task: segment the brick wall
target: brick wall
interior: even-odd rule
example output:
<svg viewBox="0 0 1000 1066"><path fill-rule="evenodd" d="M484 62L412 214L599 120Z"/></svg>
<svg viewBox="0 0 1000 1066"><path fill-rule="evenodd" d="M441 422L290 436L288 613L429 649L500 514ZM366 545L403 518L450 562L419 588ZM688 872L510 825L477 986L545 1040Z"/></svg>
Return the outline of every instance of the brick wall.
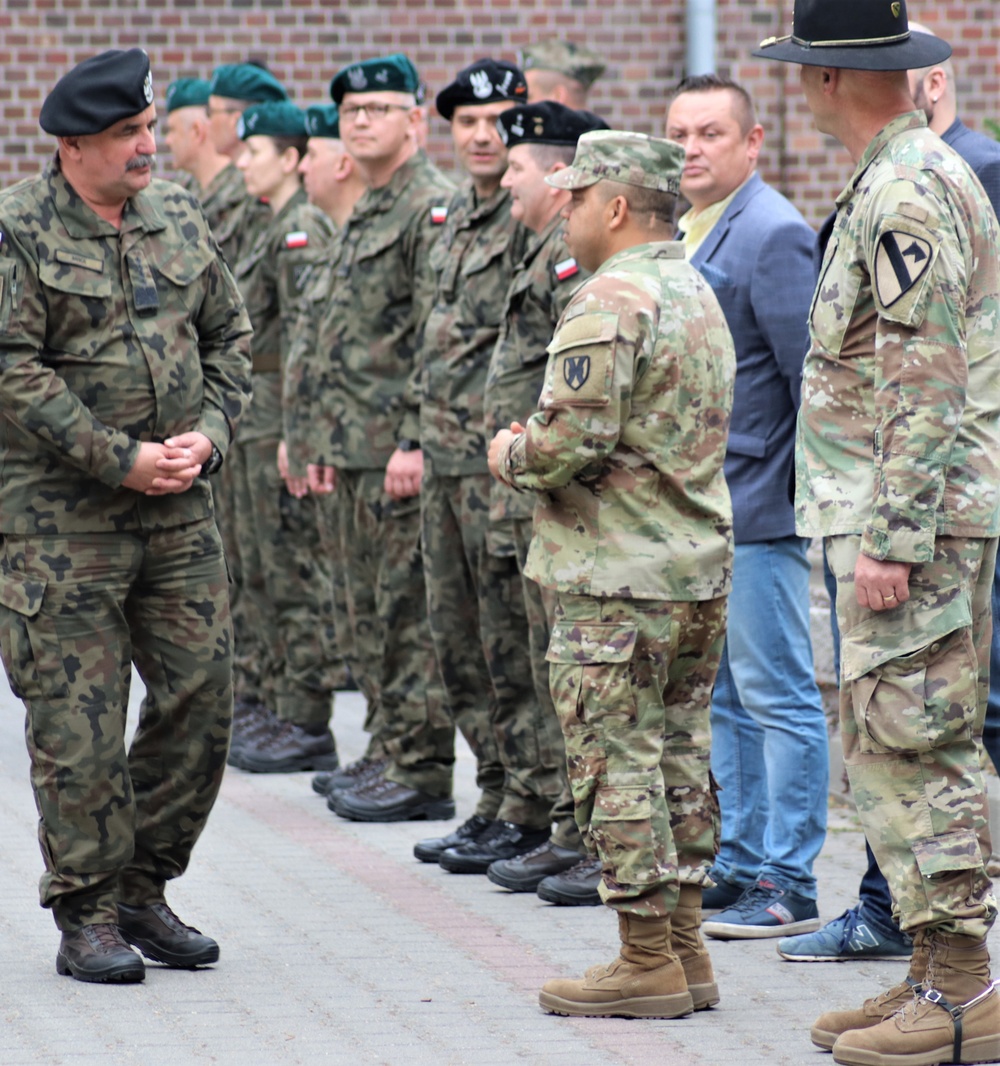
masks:
<svg viewBox="0 0 1000 1066"><path fill-rule="evenodd" d="M142 46L150 53L159 95L174 76L207 75L216 64L263 57L301 103L326 101L328 81L335 70L354 59L391 51L406 51L414 60L434 95L462 66L485 54L514 59L520 45L541 37L560 36L585 42L606 56L610 68L592 93L592 106L618 127L662 134L665 90L684 73L684 4L682 0L387 0L375 3L334 0L2 0L0 18L0 184L35 172L51 148L37 126L37 113L48 87L72 64L104 48ZM796 67L753 60L748 53L762 38L790 30L791 0L718 0L718 68L744 82L758 100L767 134L761 172L793 199L814 224L824 217L851 170L850 162L839 146L814 132L798 91ZM910 0L910 13L952 41L959 76L960 112L970 125L983 131L985 117L1000 118L1000 19L997 0ZM429 149L439 162L451 165L447 126L434 117ZM162 171L169 174L169 157L164 153Z"/></svg>

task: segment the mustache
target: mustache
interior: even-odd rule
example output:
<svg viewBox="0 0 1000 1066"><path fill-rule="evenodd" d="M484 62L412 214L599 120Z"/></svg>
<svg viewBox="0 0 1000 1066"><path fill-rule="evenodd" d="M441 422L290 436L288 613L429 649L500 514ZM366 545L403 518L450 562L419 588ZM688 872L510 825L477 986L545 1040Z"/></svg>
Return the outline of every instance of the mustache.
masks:
<svg viewBox="0 0 1000 1066"><path fill-rule="evenodd" d="M151 167L155 165L156 156L152 154L147 154L134 157L126 164L126 172L147 167Z"/></svg>

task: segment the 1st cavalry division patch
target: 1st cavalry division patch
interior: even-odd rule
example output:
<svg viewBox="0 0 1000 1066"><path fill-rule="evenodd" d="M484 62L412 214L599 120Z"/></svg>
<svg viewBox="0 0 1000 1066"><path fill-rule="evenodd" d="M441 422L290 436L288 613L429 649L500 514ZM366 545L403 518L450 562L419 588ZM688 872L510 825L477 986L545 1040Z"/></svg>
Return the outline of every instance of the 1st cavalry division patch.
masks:
<svg viewBox="0 0 1000 1066"><path fill-rule="evenodd" d="M881 236L877 249L875 265L875 280L879 298L884 308L889 308L915 285L929 267L932 257L932 248L928 241L903 231L889 230Z"/></svg>

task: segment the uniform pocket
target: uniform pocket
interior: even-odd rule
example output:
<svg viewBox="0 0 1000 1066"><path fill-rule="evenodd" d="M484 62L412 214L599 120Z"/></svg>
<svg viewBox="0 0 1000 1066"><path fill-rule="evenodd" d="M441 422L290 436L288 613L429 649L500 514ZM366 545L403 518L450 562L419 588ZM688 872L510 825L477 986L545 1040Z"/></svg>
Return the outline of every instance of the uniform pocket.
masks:
<svg viewBox="0 0 1000 1066"><path fill-rule="evenodd" d="M57 638L46 630L39 617L47 586L46 579L11 570L5 565L0 572L0 650L11 689L17 697L25 701L65 697L68 692Z"/></svg>
<svg viewBox="0 0 1000 1066"><path fill-rule="evenodd" d="M862 753L919 753L971 739L977 709L978 662L972 637L971 601L964 586L958 585L916 596L891 611L876 614L853 627L843 638L844 679L849 683Z"/></svg>

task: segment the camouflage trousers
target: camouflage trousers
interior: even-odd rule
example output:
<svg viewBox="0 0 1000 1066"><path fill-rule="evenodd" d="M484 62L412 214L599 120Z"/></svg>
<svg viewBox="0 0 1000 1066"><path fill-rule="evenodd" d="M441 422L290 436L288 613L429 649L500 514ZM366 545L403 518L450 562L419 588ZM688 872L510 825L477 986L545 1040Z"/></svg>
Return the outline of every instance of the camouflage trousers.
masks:
<svg viewBox="0 0 1000 1066"><path fill-rule="evenodd" d="M334 690L343 683L343 665L336 647L333 623L333 571L320 546L315 498L296 499L287 491L277 469L277 450L282 427L280 377L277 373L254 374L254 396L249 425L230 451L225 464L232 484L232 523L243 578L242 597L259 661L263 662L261 693L281 719L317 729L329 725Z"/></svg>
<svg viewBox="0 0 1000 1066"><path fill-rule="evenodd" d="M4 536L0 572L0 648L11 687L26 706L26 735L45 871L40 883L40 905L52 909L58 927L69 931L89 923L116 922L118 901L138 905L162 901L165 882L183 873L215 800L225 767L232 716L232 636L225 560L214 518L156 533L67 534L60 536ZM126 717L133 662L147 689L129 751L125 747Z"/></svg>
<svg viewBox="0 0 1000 1066"><path fill-rule="evenodd" d="M587 849L601 860L603 877L599 890L603 901L614 909L644 917L662 917L674 912L681 883L704 885L718 846L720 824L718 803L710 770L710 703L725 637L726 597L703 602L660 602L613 598L601 599L559 592L548 655L553 699L565 737L568 769L579 828Z"/></svg>
<svg viewBox="0 0 1000 1066"><path fill-rule="evenodd" d="M984 863L991 853L987 801L980 766L981 739L988 695L992 589L997 540L937 537L933 562L911 567L908 601L882 613L859 606L854 591L854 570L860 547L859 536L834 536L825 540L828 561L837 581L837 613L841 634L840 722L846 768L866 836L892 892L901 928L910 934L923 927L978 938L986 937L998 911Z"/></svg>
<svg viewBox="0 0 1000 1066"><path fill-rule="evenodd" d="M368 748L371 753L384 752L394 763L387 774L390 779L436 796L452 795L455 731L444 705L444 697L427 620L426 595L420 545L419 500L394 501L383 492L384 470L338 471L336 492L348 607L363 691L370 688L379 694L379 731Z"/></svg>
<svg viewBox="0 0 1000 1066"><path fill-rule="evenodd" d="M495 721L502 715L488 665L482 627L483 600L482 579L488 522L490 474L440 477L425 471L420 496L423 555L429 619L434 648L445 690L447 708L477 760L476 781L481 793L475 813L488 819L497 819L504 801L505 770L498 747ZM520 666L504 672L505 695L515 699L530 681L530 670L526 657ZM494 633L496 654L519 651L510 647L505 633ZM548 825L548 812L540 819L536 811L533 825ZM508 722L516 711L504 715Z"/></svg>

